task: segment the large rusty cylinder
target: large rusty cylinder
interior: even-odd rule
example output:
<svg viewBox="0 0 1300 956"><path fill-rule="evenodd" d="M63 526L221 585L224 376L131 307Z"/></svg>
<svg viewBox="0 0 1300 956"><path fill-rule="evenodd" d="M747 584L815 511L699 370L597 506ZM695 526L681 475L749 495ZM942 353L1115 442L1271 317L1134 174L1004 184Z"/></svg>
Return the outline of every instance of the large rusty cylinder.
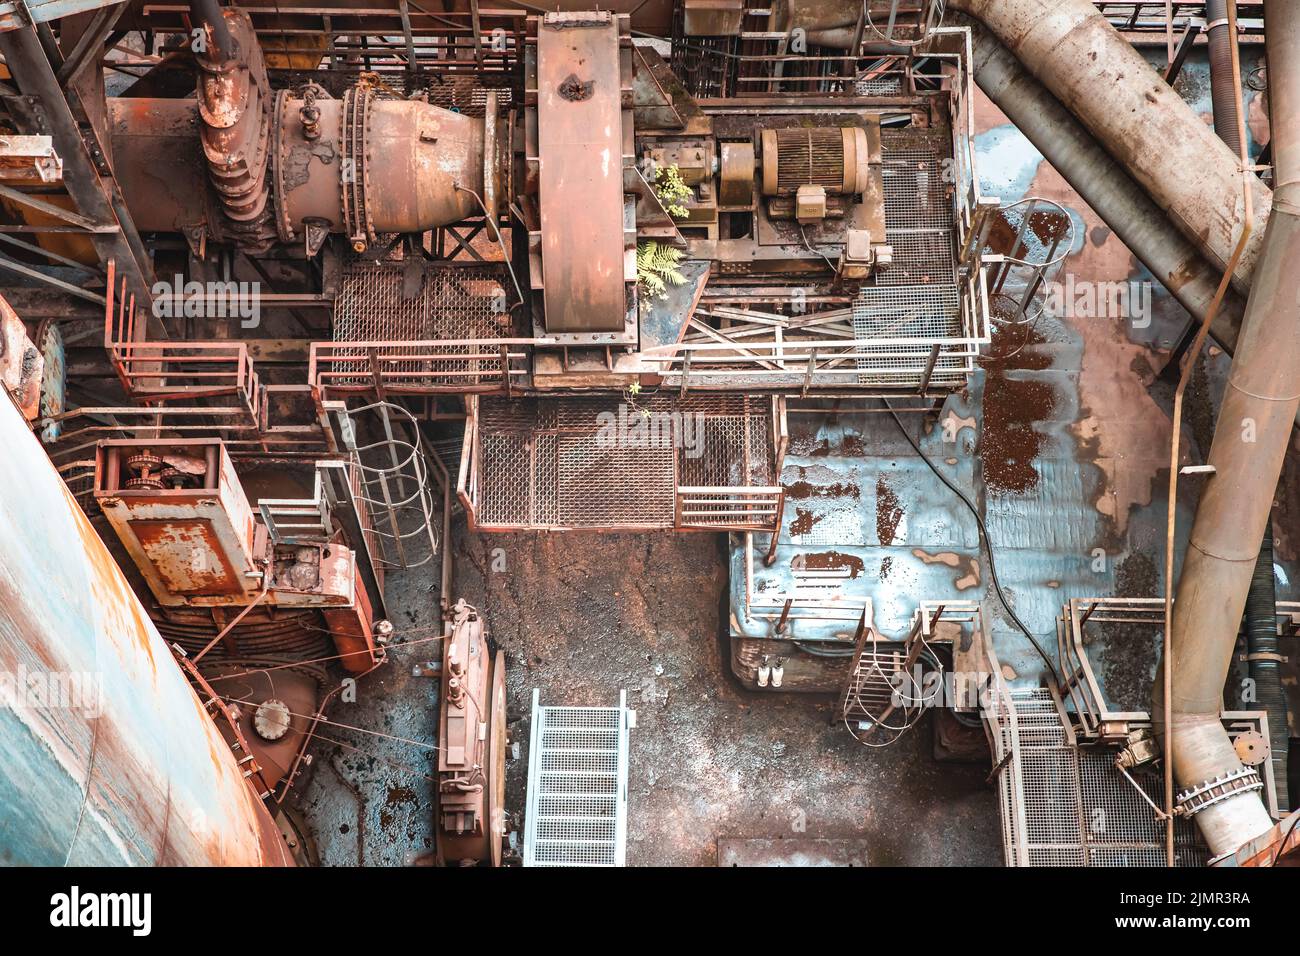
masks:
<svg viewBox="0 0 1300 956"><path fill-rule="evenodd" d="M421 232L482 213L473 193L484 196L484 121L412 100L372 100L365 135L365 151L344 171L342 139L342 100L316 98L318 136L310 140L304 127L301 98L283 96L274 129L279 139L270 164L274 210L282 238L301 239L306 219L323 225L331 233L346 233L342 194L348 176L362 178L371 227L378 233ZM119 184L138 229L153 232L180 232L206 224L217 241L228 238L216 213L221 204L210 185L199 135L199 110L194 99L110 98L110 126Z"/></svg>
<svg viewBox="0 0 1300 956"><path fill-rule="evenodd" d="M1199 323L1215 301L1222 275L1172 223L1141 186L1133 180L1060 103L981 23L960 18L972 28L974 78L980 87L1124 243ZM1212 325L1214 336L1230 352L1235 351L1245 307L1245 297L1229 288Z"/></svg>
<svg viewBox="0 0 1300 956"><path fill-rule="evenodd" d="M353 187L360 187L369 226L376 233L418 232L453 223L482 212L473 193L484 194L484 121L414 100L370 99L362 131L355 130L350 115L345 128L345 100L317 99L314 104L319 113L316 139L309 138L301 113L304 101L289 96L282 101L278 125L279 139L274 160L277 219L299 233L305 220L328 223L330 232L348 232L343 196Z"/></svg>
<svg viewBox="0 0 1300 956"><path fill-rule="evenodd" d="M1241 161L1088 0L951 0L949 7L980 19L1097 139L1168 215L1171 221L1221 270L1228 266L1246 223ZM1253 175L1249 177L1256 225L1233 274L1233 285L1247 293L1262 250L1265 223L1272 203L1271 191Z"/></svg>
<svg viewBox="0 0 1300 956"><path fill-rule="evenodd" d="M828 193L847 195L859 194L867 188L870 178L870 148L866 130L859 128L798 127L785 129L769 129L761 131L762 191L764 196L793 195L802 185L823 186Z"/></svg>
<svg viewBox="0 0 1300 956"><path fill-rule="evenodd" d="M1219 720L1224 689L1258 555L1300 401L1300 223L1300 5L1274 3L1265 11L1276 184L1272 210L1208 460L1215 472L1201 495L1176 591L1171 632L1172 771L1181 789L1192 789L1242 773L1243 766ZM1270 828L1271 821L1256 793L1239 793L1197 814L1197 821L1214 855L1230 853ZM1157 681L1153 714L1163 717L1162 681Z"/></svg>
<svg viewBox="0 0 1300 956"><path fill-rule="evenodd" d="M772 28L784 33L801 28L810 36L816 33L846 28L851 34L860 18L863 0L785 0L774 7L775 18Z"/></svg>

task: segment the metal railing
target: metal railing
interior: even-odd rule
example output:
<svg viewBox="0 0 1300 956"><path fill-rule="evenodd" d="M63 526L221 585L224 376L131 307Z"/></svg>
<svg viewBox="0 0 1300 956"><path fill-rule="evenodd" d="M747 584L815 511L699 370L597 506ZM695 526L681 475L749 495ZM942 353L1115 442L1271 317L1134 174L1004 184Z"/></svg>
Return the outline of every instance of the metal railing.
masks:
<svg viewBox="0 0 1300 956"><path fill-rule="evenodd" d="M1072 598L1063 608L1057 622L1058 652L1062 672L1060 690L1077 733L1085 739L1121 742L1126 739L1133 724L1150 719L1145 711L1121 711L1113 709L1098 681L1087 651L1086 627L1090 624L1149 628L1154 632L1162 631L1164 626L1164 598Z"/></svg>
<svg viewBox="0 0 1300 956"><path fill-rule="evenodd" d="M511 393L514 387L526 381L531 347L548 341L528 338L468 339L429 341L342 342L312 342L308 370L308 382L325 397L356 393L423 395L445 393Z"/></svg>
<svg viewBox="0 0 1300 956"><path fill-rule="evenodd" d="M747 530L770 531L779 526L784 508L784 490L781 486L763 487L680 487L676 489L674 526L679 530Z"/></svg>
<svg viewBox="0 0 1300 956"><path fill-rule="evenodd" d="M941 301L943 292L909 294L900 286L880 291L897 294L886 306L861 304L800 317L747 309L706 308L699 315L725 314L731 325L717 330L694 318L685 341L647 349L640 357L658 368L666 386L681 391L733 390L742 387L804 395L823 389L849 390L904 396L964 387L982 348L991 339L982 269L965 278L956 302ZM957 310L956 334L888 335L888 326L944 324L943 311Z"/></svg>
<svg viewBox="0 0 1300 956"><path fill-rule="evenodd" d="M242 342L188 341L149 342L144 340L145 326L137 323L136 298L127 292L126 280L115 281L115 264L109 261L105 312L104 346L118 379L129 398L156 406L179 401L189 402L216 397L234 397L251 424L257 424L260 416L260 384L246 345Z"/></svg>

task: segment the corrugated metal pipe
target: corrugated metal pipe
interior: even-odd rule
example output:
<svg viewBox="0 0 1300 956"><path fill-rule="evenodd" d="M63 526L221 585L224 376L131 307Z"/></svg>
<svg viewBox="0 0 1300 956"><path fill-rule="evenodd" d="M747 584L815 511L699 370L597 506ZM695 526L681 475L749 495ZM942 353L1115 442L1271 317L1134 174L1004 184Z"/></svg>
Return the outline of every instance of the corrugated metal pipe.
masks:
<svg viewBox="0 0 1300 956"><path fill-rule="evenodd" d="M1088 0L949 0L948 8L978 18L1094 136L1213 265L1224 270L1237 247L1246 218L1239 159ZM1262 236L1273 196L1257 177L1252 184L1255 227L1234 271L1233 286L1246 294L1262 248Z"/></svg>
<svg viewBox="0 0 1300 956"><path fill-rule="evenodd" d="M1300 4L1268 4L1265 12L1276 186L1269 222L1208 461L1215 469L1200 499L1176 592L1172 630L1172 767L1180 791L1198 795L1180 801L1185 808L1202 806L1194 816L1214 855L1229 854L1270 828L1272 822L1264 807L1253 772L1243 766L1219 718L1225 682L1296 413L1300 405L1300 195ZM1163 712L1159 699L1153 712Z"/></svg>
<svg viewBox="0 0 1300 956"><path fill-rule="evenodd" d="M1114 161L1070 112L981 24L964 17L960 21L972 29L975 78L979 86L1104 221L1139 260L1199 324L1209 310L1222 277L1222 270L1211 265L1191 242L1182 236L1148 194ZM1230 289L1212 325L1213 336L1230 352L1234 351L1245 306L1244 298Z"/></svg>
<svg viewBox="0 0 1300 956"><path fill-rule="evenodd" d="M1234 69L1233 47L1236 42L1228 16L1228 0L1207 0L1205 6L1211 79L1213 114L1215 131L1235 155L1241 155L1239 104L1233 75Z"/></svg>
<svg viewBox="0 0 1300 956"><path fill-rule="evenodd" d="M1270 756L1272 763L1275 791L1279 810L1290 810L1288 780L1289 746L1288 703L1281 679L1281 649L1277 626L1272 527L1266 527L1247 598L1245 619L1249 675L1254 685L1254 702L1248 705L1250 709L1262 708L1268 712Z"/></svg>

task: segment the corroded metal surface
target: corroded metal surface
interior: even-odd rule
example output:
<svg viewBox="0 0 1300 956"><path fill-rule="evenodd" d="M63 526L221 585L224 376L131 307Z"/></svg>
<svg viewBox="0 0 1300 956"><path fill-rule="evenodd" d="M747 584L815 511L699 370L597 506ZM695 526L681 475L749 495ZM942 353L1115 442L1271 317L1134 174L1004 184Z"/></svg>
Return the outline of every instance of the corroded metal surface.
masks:
<svg viewBox="0 0 1300 956"><path fill-rule="evenodd" d="M982 20L1007 46L1115 156L1213 262L1226 268L1245 221L1238 159L1188 105L1109 24L1092 3L1081 0L954 0L951 6ZM1255 229L1233 276L1238 290L1246 292L1262 247L1262 228L1271 204L1271 193L1257 178L1250 178L1257 218Z"/></svg>
<svg viewBox="0 0 1300 956"><path fill-rule="evenodd" d="M1055 646L1055 620L1064 601L1109 594L1146 598L1161 596L1160 549L1163 537L1171 394L1159 377L1190 320L1186 313L1049 163L982 93L975 100L977 158L983 192L1008 202L1033 194L1062 203L1075 219L1078 239L1064 270L1081 284L1133 286L1150 293L1149 310L1128 314L1047 314L1032 328L1000 328L968 389L949 397L931 421L914 414L900 417L924 450L954 482L973 496L988 525L1000 579L1017 613L1050 652ZM840 588L871 605L881 637L902 638L917 599L976 598L985 601L994 644L1008 680L1019 687L1036 684L1044 664L999 608L971 514L929 472L886 415L841 409L839 414L808 415L794 404L790 411L790 447L781 479L788 501L774 565L763 566L768 537L755 534L754 582L772 594L786 590L797 576L796 557L811 557L849 571ZM840 682L848 661L802 655L790 639L773 639L770 620L745 620L745 544L734 537L731 551L732 623L738 675L763 653L789 657L785 686L831 689ZM1157 661L1155 634L1104 634L1097 678L1108 694L1145 703ZM1204 461L1230 357L1210 347L1188 395L1184 463ZM1205 55L1193 53L1178 87L1203 123L1211 110ZM791 637L805 641L845 639L851 629L845 622L794 621ZM1195 478L1180 481L1178 553L1182 555L1198 488ZM1296 548L1289 540L1278 551L1280 598L1294 594ZM1268 139L1258 94L1247 97L1253 149ZM1256 51L1245 56L1244 73L1261 65ZM1294 479L1287 479L1279 492L1292 501ZM1285 540L1288 524L1279 516L1279 536ZM919 404L896 399L899 408Z"/></svg>
<svg viewBox="0 0 1300 956"><path fill-rule="evenodd" d="M551 332L622 331L627 302L624 279L624 135L622 117L618 19L606 14L547 15L538 26L537 57L538 136L541 150L540 204L547 331Z"/></svg>
<svg viewBox="0 0 1300 956"><path fill-rule="evenodd" d="M0 402L0 431L6 452L0 459L0 537L6 554L0 565L0 670L23 698L24 707L0 707L0 733L7 753L0 775L0 803L5 807L6 825L0 837L0 855L6 862L50 865L173 864L279 865L290 861L281 836L241 774L234 755L193 692L123 576L8 400ZM47 687L57 678L67 690L74 676L82 678L82 691L51 704L33 698L31 687Z"/></svg>

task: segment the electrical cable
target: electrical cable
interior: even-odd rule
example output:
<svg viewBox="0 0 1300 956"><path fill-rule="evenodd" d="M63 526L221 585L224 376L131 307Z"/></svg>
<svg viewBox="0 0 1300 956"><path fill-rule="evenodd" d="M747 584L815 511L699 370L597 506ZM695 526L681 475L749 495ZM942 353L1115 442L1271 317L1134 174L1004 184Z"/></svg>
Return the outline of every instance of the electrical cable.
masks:
<svg viewBox="0 0 1300 956"><path fill-rule="evenodd" d="M874 749L882 749L896 742L908 731L917 725L926 711L935 704L944 686L943 676L945 668L921 632L915 633L922 646L918 656L926 655L940 678L933 692L927 697L905 695L902 687L909 681L921 692L922 687L915 678L903 671L897 671L893 678L880 667L876 649L878 641L873 629L872 634L872 662L867 674L869 679L877 675L891 688L890 705L893 710L902 711L905 722L901 725L884 723L889 713L879 717L872 713L863 701L860 694L854 694L852 700L868 719L870 724L869 733L873 733L880 728L893 732L894 736L882 743L873 743L858 735L849 721L847 705L842 714L842 720L849 733L861 745ZM868 682L864 679L859 686Z"/></svg>
<svg viewBox="0 0 1300 956"><path fill-rule="evenodd" d="M504 258L504 263L510 275L521 305L526 301L511 261L510 254L502 237L494 215L488 209L485 202L478 192L458 182L453 182L453 190L468 192L473 196L483 211L486 223L491 227L495 239L502 251Z"/></svg>
<svg viewBox="0 0 1300 956"><path fill-rule="evenodd" d="M819 250L816 249L810 244L805 231L805 227L803 223L798 223L801 238L805 247L812 253L819 256L825 261L832 272L837 273L838 269L831 259Z"/></svg>
<svg viewBox="0 0 1300 956"><path fill-rule="evenodd" d="M962 501L974 517L978 526L981 548L987 558L991 580L1000 603L1012 621L1024 635L1042 659L1055 683L1060 684L1059 676L1055 665L1038 640L1021 620L1007 600L997 573L992 542L983 518L978 509L968 496L949 479L921 449L919 444L905 427L887 398L881 399L900 431L913 449L942 483Z"/></svg>

